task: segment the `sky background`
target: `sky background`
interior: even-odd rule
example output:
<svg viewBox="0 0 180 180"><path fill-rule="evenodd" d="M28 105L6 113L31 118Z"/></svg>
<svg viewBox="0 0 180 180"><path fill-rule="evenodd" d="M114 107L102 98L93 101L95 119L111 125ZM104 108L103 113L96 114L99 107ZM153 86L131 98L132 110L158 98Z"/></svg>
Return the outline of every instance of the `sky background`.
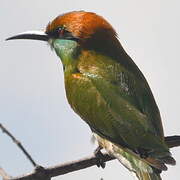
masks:
<svg viewBox="0 0 180 180"><path fill-rule="evenodd" d="M96 12L106 18L113 26L119 35L119 39L125 49L142 71L147 79L151 87L162 116L165 135L171 135L180 134L180 117L179 113L180 101L180 72L179 68L180 62L180 23L179 0L167 1L169 0L118 0L102 1L93 0L89 1L79 0L55 0L51 1L37 0L26 1L22 0L1 0L0 20L1 24L0 43L0 122L14 134L16 138L20 140L30 153L35 160L42 166L49 166L77 159L91 155L95 147L91 142L91 133L88 127L71 109L66 100L64 88L63 73L61 63L56 55L45 42L22 40L5 42L4 40L8 37L27 30L35 30L44 29L48 22L60 14L66 12L74 10L83 10ZM0 166L4 168L10 175L15 176L29 172L34 169L24 155L6 135L0 132ZM90 168L66 175L53 178L55 180L72 180L76 179L83 180L99 180L104 177L104 180L117 179L133 180L131 174L117 161L108 162L105 170L95 167ZM163 180L167 180L171 179L176 180L180 179L180 148L175 148L171 151L178 164L174 167L169 167L169 170L162 175Z"/></svg>

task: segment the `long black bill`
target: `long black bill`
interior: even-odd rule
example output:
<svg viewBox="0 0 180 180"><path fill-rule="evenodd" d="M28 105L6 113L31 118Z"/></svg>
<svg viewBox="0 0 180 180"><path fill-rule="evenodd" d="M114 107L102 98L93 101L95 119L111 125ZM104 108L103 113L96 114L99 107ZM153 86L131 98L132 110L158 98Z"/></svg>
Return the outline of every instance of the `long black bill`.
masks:
<svg viewBox="0 0 180 180"><path fill-rule="evenodd" d="M49 39L48 35L44 32L42 31L29 31L25 32L19 34L8 38L5 40L9 40L22 39L26 39L35 40L48 41Z"/></svg>

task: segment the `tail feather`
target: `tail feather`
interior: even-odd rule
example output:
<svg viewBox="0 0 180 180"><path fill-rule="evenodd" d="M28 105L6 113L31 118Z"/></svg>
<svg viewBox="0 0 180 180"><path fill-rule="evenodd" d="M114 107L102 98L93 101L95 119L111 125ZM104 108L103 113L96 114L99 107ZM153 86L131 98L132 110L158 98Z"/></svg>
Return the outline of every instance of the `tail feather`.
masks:
<svg viewBox="0 0 180 180"><path fill-rule="evenodd" d="M168 170L167 169L166 165L158 160L157 160L150 158L146 159L142 159L135 155L130 152L128 151L130 150L124 151L125 149L118 148L118 151L115 151L114 156L127 168L135 175L138 180L162 180L160 174L162 170L164 171Z"/></svg>
<svg viewBox="0 0 180 180"><path fill-rule="evenodd" d="M174 158L170 156L166 156L159 159L159 160L165 164L174 165L176 165L176 162Z"/></svg>
<svg viewBox="0 0 180 180"><path fill-rule="evenodd" d="M113 143L95 134L95 136L97 139L100 146L104 148L108 153L118 159L123 166L124 166L130 171L134 174L135 174L138 180L162 180L160 176L161 171L166 171L167 169L166 165L164 164L169 164L173 165L175 164L175 160L170 156L170 153L167 153L167 155L160 157L160 155L158 159L152 158L154 157L149 157L145 159L141 158L140 156L129 149Z"/></svg>
<svg viewBox="0 0 180 180"><path fill-rule="evenodd" d="M165 170L167 170L167 166L165 164L158 160L151 158L147 157L149 158L146 158L146 160L148 163L150 165L158 169L159 170L167 171Z"/></svg>
<svg viewBox="0 0 180 180"><path fill-rule="evenodd" d="M137 170L136 175L138 179L139 180L162 180L159 173L156 172L150 173L142 171L138 171Z"/></svg>

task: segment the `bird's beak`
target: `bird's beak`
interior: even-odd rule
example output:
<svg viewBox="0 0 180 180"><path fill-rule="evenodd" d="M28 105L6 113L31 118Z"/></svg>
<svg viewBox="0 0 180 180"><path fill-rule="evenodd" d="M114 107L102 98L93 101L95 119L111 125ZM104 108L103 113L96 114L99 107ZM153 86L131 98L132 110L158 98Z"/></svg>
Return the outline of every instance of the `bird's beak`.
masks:
<svg viewBox="0 0 180 180"><path fill-rule="evenodd" d="M28 32L24 32L8 38L6 40L22 39L39 40L44 41L48 41L49 39L48 35L44 32L42 31L26 31Z"/></svg>

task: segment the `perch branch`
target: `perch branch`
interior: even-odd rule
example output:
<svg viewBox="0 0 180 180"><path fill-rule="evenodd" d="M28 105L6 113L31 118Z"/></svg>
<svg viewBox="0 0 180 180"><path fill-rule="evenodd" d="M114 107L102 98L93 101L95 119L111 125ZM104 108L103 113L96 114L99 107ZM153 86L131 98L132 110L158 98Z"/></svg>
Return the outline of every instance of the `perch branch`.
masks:
<svg viewBox="0 0 180 180"><path fill-rule="evenodd" d="M71 172L76 171L90 167L96 165L99 159L94 155L89 157L88 157L74 161L69 162L62 164L46 168L40 167L40 166L36 168L33 172L18 177L14 177L6 176L7 177L2 180L49 180L53 177L66 174ZM102 157L101 157L103 162L106 162L115 159L115 158L109 156L109 155L105 153L104 152ZM0 170L0 174L2 177L2 174Z"/></svg>
<svg viewBox="0 0 180 180"><path fill-rule="evenodd" d="M16 177L12 177L7 174L1 167L0 170L0 174L3 178L3 180L51 180L51 178L57 176L62 175L75 171L87 168L98 164L99 160L100 159L96 156L95 155L78 160L50 167L45 168L37 165L30 155L29 154L18 140L1 124L0 123L0 127L4 133L6 133L13 141L23 152L31 163L35 166L35 170L33 172L20 176ZM169 148L180 146L180 136L167 136L166 138L165 136L165 141L167 144ZM101 162L106 162L115 159L107 154L108 153L102 153L101 160Z"/></svg>

